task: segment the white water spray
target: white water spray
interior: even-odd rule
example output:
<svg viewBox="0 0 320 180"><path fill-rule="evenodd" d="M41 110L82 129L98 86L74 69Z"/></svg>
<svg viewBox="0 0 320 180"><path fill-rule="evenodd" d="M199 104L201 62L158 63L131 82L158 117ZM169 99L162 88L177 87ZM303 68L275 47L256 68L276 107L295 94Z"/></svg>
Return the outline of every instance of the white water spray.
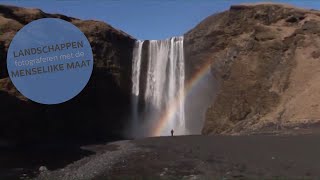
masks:
<svg viewBox="0 0 320 180"><path fill-rule="evenodd" d="M134 98L133 102L133 113L134 129L144 129L149 127L153 127L153 124L157 124L157 121L166 108L169 108L170 102L174 101L179 96L177 107L175 107L175 111L173 117L167 122L162 130L161 135L169 135L171 129L174 129L175 133L181 135L186 134L185 114L184 93L185 69L184 60L183 37L175 37L165 40L153 40L149 41L148 54L148 65L146 75L145 95L139 94L139 84L140 74L142 74L141 69L142 50L143 41L137 41L133 52L132 93ZM146 119L142 120L141 117L138 121L138 97L143 95L146 105L144 110Z"/></svg>
<svg viewBox="0 0 320 180"><path fill-rule="evenodd" d="M133 52L132 71L132 116L131 135L132 135L136 132L134 132L137 128L139 124L138 119L138 105L139 95L140 77L141 59L141 55L142 51L143 41L138 40L137 42L136 40L135 47Z"/></svg>

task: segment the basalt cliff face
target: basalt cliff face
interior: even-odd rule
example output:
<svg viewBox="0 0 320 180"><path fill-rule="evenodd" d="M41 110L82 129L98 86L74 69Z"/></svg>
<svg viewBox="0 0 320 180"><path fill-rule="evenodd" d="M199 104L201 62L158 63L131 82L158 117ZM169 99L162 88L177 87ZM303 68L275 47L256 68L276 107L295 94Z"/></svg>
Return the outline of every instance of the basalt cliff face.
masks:
<svg viewBox="0 0 320 180"><path fill-rule="evenodd" d="M294 129L315 125L319 122L320 118L320 80L320 11L305 10L279 4L246 4L231 6L230 10L210 16L185 35L185 48L187 67L187 75L191 75L195 71L203 64L211 64L211 72L217 80L219 87L215 99L206 112L205 122L202 132L204 134L227 134L250 133Z"/></svg>
<svg viewBox="0 0 320 180"><path fill-rule="evenodd" d="M0 144L18 143L42 142L45 140L56 141L60 142L65 141L80 142L96 140L104 140L109 137L116 138L121 138L124 125L128 118L124 112L129 112L129 107L131 88L131 60L132 52L135 40L129 35L102 22L90 20L81 20L58 14L48 14L38 9L31 9L9 6L0 5L0 96L0 115ZM56 105L43 105L35 103L22 96L15 88L8 77L6 63L6 53L12 39L17 31L30 22L40 18L60 18L70 22L79 28L87 37L92 47L94 58L94 68L93 73L89 82L85 89L77 96L71 100L65 103Z"/></svg>

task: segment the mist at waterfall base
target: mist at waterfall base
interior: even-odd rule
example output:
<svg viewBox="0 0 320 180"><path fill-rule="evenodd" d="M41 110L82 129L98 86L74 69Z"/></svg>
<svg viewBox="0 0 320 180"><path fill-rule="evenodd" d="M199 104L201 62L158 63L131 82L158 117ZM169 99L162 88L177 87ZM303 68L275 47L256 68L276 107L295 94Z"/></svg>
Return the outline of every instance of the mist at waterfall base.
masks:
<svg viewBox="0 0 320 180"><path fill-rule="evenodd" d="M185 62L183 36L160 40L155 40L145 41L137 40L133 51L132 68L132 87L131 116L127 130L128 137L134 138L156 136L169 136L172 128L175 135L179 135L200 134L204 121L205 111L212 101L215 90L214 80L210 72L206 72L197 82L195 87L191 89L187 92L185 88Z"/></svg>

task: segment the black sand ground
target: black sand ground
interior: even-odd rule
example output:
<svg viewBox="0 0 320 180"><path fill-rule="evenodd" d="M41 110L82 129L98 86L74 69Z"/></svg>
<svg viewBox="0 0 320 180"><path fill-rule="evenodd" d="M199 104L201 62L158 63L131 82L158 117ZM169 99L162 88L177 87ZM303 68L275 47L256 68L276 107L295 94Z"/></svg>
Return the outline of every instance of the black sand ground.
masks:
<svg viewBox="0 0 320 180"><path fill-rule="evenodd" d="M86 158L72 164L61 170L44 173L38 179L93 179L97 180L114 179L320 179L320 135L277 136L256 135L254 136L196 136L164 137L140 139L109 144L110 145L86 147L88 149L96 150L97 154Z"/></svg>
<svg viewBox="0 0 320 180"><path fill-rule="evenodd" d="M60 146L55 145L51 146L45 145L34 145L26 147L0 148L0 180L5 180L28 179L31 177L35 177L39 172L39 166L45 166L51 170L55 170L63 167L73 162L90 155L94 154L93 152L81 149L77 146L70 146L66 145Z"/></svg>

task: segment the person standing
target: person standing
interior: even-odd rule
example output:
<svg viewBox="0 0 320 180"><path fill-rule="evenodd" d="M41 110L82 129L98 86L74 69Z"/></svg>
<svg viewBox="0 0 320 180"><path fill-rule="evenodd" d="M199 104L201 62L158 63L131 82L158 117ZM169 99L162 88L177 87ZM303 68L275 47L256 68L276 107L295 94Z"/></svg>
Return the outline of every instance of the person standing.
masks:
<svg viewBox="0 0 320 180"><path fill-rule="evenodd" d="M173 136L174 132L173 128L171 131L171 136Z"/></svg>

